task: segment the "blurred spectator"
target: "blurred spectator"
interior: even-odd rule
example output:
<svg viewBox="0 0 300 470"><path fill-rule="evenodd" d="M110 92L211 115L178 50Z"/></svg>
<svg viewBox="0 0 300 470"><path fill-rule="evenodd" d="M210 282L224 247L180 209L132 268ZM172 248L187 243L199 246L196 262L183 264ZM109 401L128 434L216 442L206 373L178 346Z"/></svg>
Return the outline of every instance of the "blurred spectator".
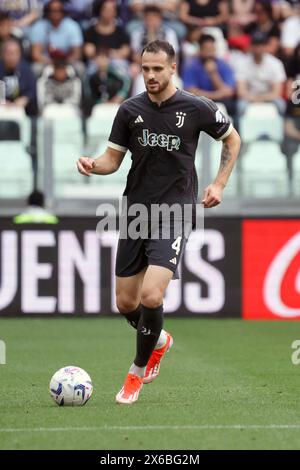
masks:
<svg viewBox="0 0 300 470"><path fill-rule="evenodd" d="M0 0L0 11L8 13L13 22L13 26L20 28L25 28L29 26L39 18L40 16L43 4L42 0Z"/></svg>
<svg viewBox="0 0 300 470"><path fill-rule="evenodd" d="M187 30L187 32L186 36L184 40L181 44L182 59L184 60L189 59L198 55L199 51L199 39L201 35L201 31L198 27L194 26L190 26Z"/></svg>
<svg viewBox="0 0 300 470"><path fill-rule="evenodd" d="M23 35L20 29L13 27L13 23L8 13L4 13L0 11L0 48L4 41L8 39L13 38L17 40L21 43Z"/></svg>
<svg viewBox="0 0 300 470"><path fill-rule="evenodd" d="M33 223L56 224L60 221L56 216L44 209L44 196L42 192L35 190L29 196L27 200L27 207L22 213L18 215L13 218L13 223L18 224Z"/></svg>
<svg viewBox="0 0 300 470"><path fill-rule="evenodd" d="M169 14L176 15L177 8L180 2L177 0L129 0L128 3L129 7L135 16L142 18L144 9L146 6L153 5L159 6L163 12L164 17L168 17Z"/></svg>
<svg viewBox="0 0 300 470"><path fill-rule="evenodd" d="M273 18L273 11L271 3L264 0L261 0L256 2L254 6L254 10L255 20L245 28L245 32L246 32L252 35L258 32L261 32L265 34L267 38L266 52L275 55L277 54L279 49L280 43L280 30L278 26L275 22Z"/></svg>
<svg viewBox="0 0 300 470"><path fill-rule="evenodd" d="M173 29L176 33L179 39L183 39L186 34L186 28L182 22L178 18L179 14L179 10L180 0L129 0L129 7L134 19L126 26L126 30L130 33L132 33L136 27L142 26L143 15L145 7L154 5L160 8L163 18L164 24L169 27Z"/></svg>
<svg viewBox="0 0 300 470"><path fill-rule="evenodd" d="M157 39L165 40L171 43L176 53L179 53L179 46L176 34L171 28L163 25L163 20L161 11L159 7L154 5L145 6L144 13L144 22L142 26L131 33L131 47L133 51L133 58L135 63L141 63L141 53L146 44Z"/></svg>
<svg viewBox="0 0 300 470"><path fill-rule="evenodd" d="M251 42L251 36L244 34L236 37L229 38L228 43L230 49L229 51L228 62L232 68L234 72L235 77L239 77L240 70L244 70L243 69L245 65L245 60L249 51L250 46Z"/></svg>
<svg viewBox="0 0 300 470"><path fill-rule="evenodd" d="M255 0L229 0L229 10L230 14L229 21L230 28L236 26L242 28L255 21L254 6Z"/></svg>
<svg viewBox="0 0 300 470"><path fill-rule="evenodd" d="M41 112L44 108L44 107L52 103L69 104L79 109L81 104L82 88L81 80L76 75L75 71L72 66L67 63L66 59L53 59L53 65L46 66L42 75L38 80L37 83L38 107Z"/></svg>
<svg viewBox="0 0 300 470"><path fill-rule="evenodd" d="M35 78L28 63L22 58L21 46L17 40L13 39L7 39L2 45L0 65L0 79L5 83L5 92L6 106L17 106L25 109L28 114L34 114L35 112L36 89Z"/></svg>
<svg viewBox="0 0 300 470"><path fill-rule="evenodd" d="M44 18L36 22L33 26L30 34L32 45L32 58L35 63L33 67L37 75L41 73L43 66L52 62L49 54L54 53L63 55L68 54L68 61L74 65L80 73L83 69L80 67L81 49L83 41L82 34L79 26L75 21L70 18L66 17L64 5L60 0L51 0L45 5L44 12Z"/></svg>
<svg viewBox="0 0 300 470"><path fill-rule="evenodd" d="M289 65L287 73L288 73L287 90L288 102L285 117L285 127L284 138L282 144L282 152L287 156L287 168L290 181L292 180L292 161L293 157L298 151L300 144L300 42L294 52L293 57Z"/></svg>
<svg viewBox="0 0 300 470"><path fill-rule="evenodd" d="M290 59L287 66L287 78L288 76L287 84L287 92L286 94L288 98L292 95L293 91L293 85L295 81L300 79L300 41L294 51L293 55Z"/></svg>
<svg viewBox="0 0 300 470"><path fill-rule="evenodd" d="M251 48L251 53L247 55L244 65L237 76L238 84L238 99L239 97L238 108L239 114L243 113L249 103L257 103L270 102L274 103L280 113L283 113L285 109L285 102L282 97L283 91L283 86L286 79L285 71L282 62L277 58L266 52L267 46L267 37L261 33L257 33L252 37Z"/></svg>
<svg viewBox="0 0 300 470"><path fill-rule="evenodd" d="M229 114L234 114L234 102L233 97L235 93L235 80L232 68L223 60L216 58L216 52L215 39L209 35L202 35L199 41L200 47L200 51L197 58L191 60L186 62L183 67L183 74L184 88L198 96L204 96L218 102L222 102L226 107Z"/></svg>
<svg viewBox="0 0 300 470"><path fill-rule="evenodd" d="M183 23L187 26L196 26L200 27L207 26L212 26L225 27L226 23L228 19L228 5L227 1L221 0L187 0L180 3L180 18Z"/></svg>
<svg viewBox="0 0 300 470"><path fill-rule="evenodd" d="M277 0L272 2L273 11L274 13L274 17L278 20L282 20L286 19L291 16L295 15L299 9L299 0Z"/></svg>
<svg viewBox="0 0 300 470"><path fill-rule="evenodd" d="M85 57L88 59L93 59L96 54L96 50L98 46L104 46L109 49L111 58L122 63L126 62L129 58L130 52L129 41L129 37L123 28L117 24L117 6L115 0L103 0L101 1L96 1L94 6L95 12L98 15L96 23L87 29L84 36L85 41L84 50Z"/></svg>
<svg viewBox="0 0 300 470"><path fill-rule="evenodd" d="M120 103L129 96L131 82L127 74L124 74L117 66L113 64L109 56L109 49L101 47L97 50L97 54L95 60L97 67L97 71L89 78L90 100L91 107L96 104L105 103Z"/></svg>
<svg viewBox="0 0 300 470"><path fill-rule="evenodd" d="M67 14L74 20L78 22L83 28L92 18L92 12L93 0L65 0L64 3Z"/></svg>
<svg viewBox="0 0 300 470"><path fill-rule="evenodd" d="M281 38L281 45L283 49L284 55L287 57L291 57L297 45L300 41L300 14L288 18L284 21L282 25Z"/></svg>

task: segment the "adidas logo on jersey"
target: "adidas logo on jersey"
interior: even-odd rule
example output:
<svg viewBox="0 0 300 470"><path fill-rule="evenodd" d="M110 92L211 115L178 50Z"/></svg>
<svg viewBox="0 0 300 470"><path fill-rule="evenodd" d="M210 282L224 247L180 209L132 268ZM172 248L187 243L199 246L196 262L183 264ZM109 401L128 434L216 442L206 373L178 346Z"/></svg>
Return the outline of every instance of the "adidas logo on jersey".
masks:
<svg viewBox="0 0 300 470"><path fill-rule="evenodd" d="M223 114L220 110L217 110L215 114L216 123L217 122L222 123L226 123L227 121L226 117Z"/></svg>
<svg viewBox="0 0 300 470"><path fill-rule="evenodd" d="M136 123L140 123L144 122L143 117L142 119L141 115L139 115L134 122Z"/></svg>
<svg viewBox="0 0 300 470"><path fill-rule="evenodd" d="M171 259L168 261L172 263L175 265L177 264L177 261L175 257Z"/></svg>

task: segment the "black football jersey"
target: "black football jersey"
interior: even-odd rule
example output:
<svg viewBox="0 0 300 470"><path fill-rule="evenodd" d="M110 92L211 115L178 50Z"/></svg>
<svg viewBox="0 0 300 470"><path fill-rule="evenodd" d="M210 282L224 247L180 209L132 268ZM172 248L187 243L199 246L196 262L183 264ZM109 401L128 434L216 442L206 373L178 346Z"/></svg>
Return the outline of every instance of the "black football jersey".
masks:
<svg viewBox="0 0 300 470"><path fill-rule="evenodd" d="M197 177L195 167L195 155L200 132L204 131L216 140L221 140L231 133L232 127L230 120L219 110L215 103L205 97L198 97L188 92L177 89L174 95L159 105L150 100L147 92L142 93L123 102L119 108L114 121L109 139L108 146L121 151L129 150L132 155L132 164L127 177L127 182L124 194L128 199L128 204L139 203L146 204L195 204L197 197Z"/></svg>

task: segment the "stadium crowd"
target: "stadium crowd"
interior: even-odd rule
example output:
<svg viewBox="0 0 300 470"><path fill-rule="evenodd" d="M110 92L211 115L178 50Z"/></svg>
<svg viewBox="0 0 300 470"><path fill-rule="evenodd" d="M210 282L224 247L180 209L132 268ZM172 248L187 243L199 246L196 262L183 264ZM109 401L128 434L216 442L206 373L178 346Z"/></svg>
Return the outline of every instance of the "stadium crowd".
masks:
<svg viewBox="0 0 300 470"><path fill-rule="evenodd" d="M203 95L223 104L237 123L249 103L273 102L279 113L285 116L285 140L283 144L284 153L290 157L297 151L300 140L300 108L295 81L300 79L300 6L297 0L60 0L0 0L0 45L1 49L0 78L5 84L5 97L1 105L23 107L30 116L41 114L48 103L69 103L88 116L94 105L101 103L121 103L124 99L145 90L140 70L141 52L146 43L157 38L168 40L174 46L179 64L176 85L198 95Z"/></svg>

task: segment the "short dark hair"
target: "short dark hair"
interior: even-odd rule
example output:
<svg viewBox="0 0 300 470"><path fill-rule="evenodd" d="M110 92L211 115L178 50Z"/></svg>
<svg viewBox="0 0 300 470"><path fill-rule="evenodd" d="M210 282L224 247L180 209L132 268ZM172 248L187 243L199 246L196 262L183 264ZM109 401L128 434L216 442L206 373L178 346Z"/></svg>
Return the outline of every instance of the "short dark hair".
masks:
<svg viewBox="0 0 300 470"><path fill-rule="evenodd" d="M207 42L211 42L215 43L216 42L214 37L212 35L206 34L202 34L199 39L199 41L198 41L200 46L201 46L205 43Z"/></svg>
<svg viewBox="0 0 300 470"><path fill-rule="evenodd" d="M162 12L159 6L149 4L151 5L146 5L143 10L143 14L151 13L155 13L161 16L162 14Z"/></svg>
<svg viewBox="0 0 300 470"><path fill-rule="evenodd" d="M264 11L268 16L271 19L273 19L273 11L271 2L270 2L263 0L256 0L254 6L259 5L261 6Z"/></svg>
<svg viewBox="0 0 300 470"><path fill-rule="evenodd" d="M92 16L95 17L99 17L101 14L104 7L106 3L113 2L115 3L114 0L95 0L92 7Z"/></svg>
<svg viewBox="0 0 300 470"><path fill-rule="evenodd" d="M61 7L61 9L64 15L68 14L67 13L65 6L65 4L60 0L49 0L44 6L43 13L45 18L48 18L49 14L51 10L51 5L52 7L53 3L59 3Z"/></svg>
<svg viewBox="0 0 300 470"><path fill-rule="evenodd" d="M0 11L0 22L11 20L11 18L8 12Z"/></svg>
<svg viewBox="0 0 300 470"><path fill-rule="evenodd" d="M157 39L157 40L151 42L146 45L142 51L141 56L146 52L152 53L156 54L162 51L166 53L170 61L175 61L175 51L173 47L169 42Z"/></svg>
<svg viewBox="0 0 300 470"><path fill-rule="evenodd" d="M22 47L20 42L17 38L13 37L8 37L10 38L5 39L2 43L0 47L0 55L2 55L5 50L5 49L9 44L13 44L17 45L22 56Z"/></svg>

